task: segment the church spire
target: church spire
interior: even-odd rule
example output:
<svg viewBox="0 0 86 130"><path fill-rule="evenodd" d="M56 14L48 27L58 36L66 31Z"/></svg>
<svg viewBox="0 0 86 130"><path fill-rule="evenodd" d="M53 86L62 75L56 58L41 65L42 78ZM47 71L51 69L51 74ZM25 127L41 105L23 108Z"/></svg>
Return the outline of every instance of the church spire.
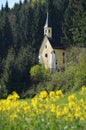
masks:
<svg viewBox="0 0 86 130"><path fill-rule="evenodd" d="M49 18L48 17L48 11L47 14L45 25L44 28L48 27Z"/></svg>
<svg viewBox="0 0 86 130"><path fill-rule="evenodd" d="M46 35L46 36L51 38L52 36L52 28L50 24L50 21L48 12L47 11L46 23L45 21L44 31L44 35Z"/></svg>

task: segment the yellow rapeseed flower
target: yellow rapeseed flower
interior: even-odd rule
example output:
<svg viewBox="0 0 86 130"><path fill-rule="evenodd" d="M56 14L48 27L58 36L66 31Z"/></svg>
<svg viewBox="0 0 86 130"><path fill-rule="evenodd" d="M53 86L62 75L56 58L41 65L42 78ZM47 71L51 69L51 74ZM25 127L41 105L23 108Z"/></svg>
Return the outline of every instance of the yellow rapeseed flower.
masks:
<svg viewBox="0 0 86 130"><path fill-rule="evenodd" d="M7 98L7 100L16 100L20 98L20 97L14 90L11 95L10 93Z"/></svg>
<svg viewBox="0 0 86 130"><path fill-rule="evenodd" d="M83 84L81 92L82 94L86 92L86 86L84 85Z"/></svg>
<svg viewBox="0 0 86 130"><path fill-rule="evenodd" d="M73 94L69 96L68 97L68 101L70 102L71 101L75 101L76 100L76 96L77 95Z"/></svg>
<svg viewBox="0 0 86 130"><path fill-rule="evenodd" d="M75 102L71 101L68 103L70 109L71 108L75 108L75 104L76 106Z"/></svg>
<svg viewBox="0 0 86 130"><path fill-rule="evenodd" d="M47 97L48 95L49 94L45 91L41 91L39 95L39 97L43 99Z"/></svg>
<svg viewBox="0 0 86 130"><path fill-rule="evenodd" d="M50 109L51 112L54 113L56 112L56 105L55 104L51 104Z"/></svg>
<svg viewBox="0 0 86 130"><path fill-rule="evenodd" d="M49 95L50 97L51 98L56 96L56 95L54 91L50 91Z"/></svg>
<svg viewBox="0 0 86 130"><path fill-rule="evenodd" d="M56 95L60 97L64 97L64 95L61 90L57 90L56 93Z"/></svg>

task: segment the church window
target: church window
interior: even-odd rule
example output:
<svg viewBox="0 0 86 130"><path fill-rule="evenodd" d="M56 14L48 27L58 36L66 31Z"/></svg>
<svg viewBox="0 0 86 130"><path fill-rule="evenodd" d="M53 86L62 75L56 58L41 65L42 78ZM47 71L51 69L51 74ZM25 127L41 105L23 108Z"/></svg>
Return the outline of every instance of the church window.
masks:
<svg viewBox="0 0 86 130"><path fill-rule="evenodd" d="M65 53L63 51L63 56L65 56Z"/></svg>
<svg viewBox="0 0 86 130"><path fill-rule="evenodd" d="M45 33L47 33L47 30L45 30Z"/></svg>
<svg viewBox="0 0 86 130"><path fill-rule="evenodd" d="M46 59L48 56L47 52L45 55Z"/></svg>
<svg viewBox="0 0 86 130"><path fill-rule="evenodd" d="M45 45L45 48L47 48L47 45Z"/></svg>
<svg viewBox="0 0 86 130"><path fill-rule="evenodd" d="M50 30L47 31L50 33Z"/></svg>
<svg viewBox="0 0 86 130"><path fill-rule="evenodd" d="M63 51L63 64L65 64L65 53Z"/></svg>

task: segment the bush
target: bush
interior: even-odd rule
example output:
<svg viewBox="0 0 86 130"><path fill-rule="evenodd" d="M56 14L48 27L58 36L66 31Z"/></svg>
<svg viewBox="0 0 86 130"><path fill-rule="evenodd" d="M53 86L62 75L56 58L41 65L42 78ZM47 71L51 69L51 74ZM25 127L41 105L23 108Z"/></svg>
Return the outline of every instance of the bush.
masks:
<svg viewBox="0 0 86 130"><path fill-rule="evenodd" d="M75 74L75 84L74 85L76 90L79 86L80 88L82 85L86 85L86 56L84 56L84 58L83 56L81 60L77 66L77 70Z"/></svg>
<svg viewBox="0 0 86 130"><path fill-rule="evenodd" d="M74 66L70 66L69 68L68 66L64 72L58 72L52 75L51 80L51 81L47 83L47 86L50 86L46 88L50 91L53 90L60 89L65 92L67 92L71 90L72 90L72 89L74 85L74 80L75 80L74 76L76 71L76 67Z"/></svg>
<svg viewBox="0 0 86 130"><path fill-rule="evenodd" d="M33 81L36 82L43 82L49 80L50 76L49 70L47 69L45 69L44 65L36 65L32 67L30 71L30 75L31 75Z"/></svg>

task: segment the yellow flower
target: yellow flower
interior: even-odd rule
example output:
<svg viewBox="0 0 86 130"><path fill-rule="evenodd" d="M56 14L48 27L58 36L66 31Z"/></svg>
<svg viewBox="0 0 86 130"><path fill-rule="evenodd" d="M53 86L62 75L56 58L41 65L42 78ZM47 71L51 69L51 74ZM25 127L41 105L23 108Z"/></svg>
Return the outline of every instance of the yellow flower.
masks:
<svg viewBox="0 0 86 130"><path fill-rule="evenodd" d="M70 109L71 108L75 108L75 104L76 106L75 102L71 101L68 103Z"/></svg>
<svg viewBox="0 0 86 130"><path fill-rule="evenodd" d="M79 119L82 121L86 120L82 117Z"/></svg>
<svg viewBox="0 0 86 130"><path fill-rule="evenodd" d="M60 97L64 97L64 96L61 90L57 90L56 93L56 95Z"/></svg>
<svg viewBox="0 0 86 130"><path fill-rule="evenodd" d="M49 94L49 95L51 98L56 96L54 91L51 91Z"/></svg>
<svg viewBox="0 0 86 130"><path fill-rule="evenodd" d="M62 112L61 111L57 111L56 114L57 119L58 118L62 116Z"/></svg>
<svg viewBox="0 0 86 130"><path fill-rule="evenodd" d="M41 91L39 95L40 99L41 97L42 99L47 97L48 95L49 94L45 91Z"/></svg>
<svg viewBox="0 0 86 130"><path fill-rule="evenodd" d="M20 97L14 90L11 95L10 93L7 98L7 100L16 100L20 98Z"/></svg>
<svg viewBox="0 0 86 130"><path fill-rule="evenodd" d="M38 102L37 103L37 98L33 98L31 101L32 106L35 107L36 106Z"/></svg>
<svg viewBox="0 0 86 130"><path fill-rule="evenodd" d="M84 84L82 87L81 93L85 93L86 91L86 86Z"/></svg>
<svg viewBox="0 0 86 130"><path fill-rule="evenodd" d="M30 106L25 106L24 108L24 112L27 113L30 111Z"/></svg>
<svg viewBox="0 0 86 130"><path fill-rule="evenodd" d="M51 104L50 111L54 113L56 110L56 105L55 104Z"/></svg>
<svg viewBox="0 0 86 130"><path fill-rule="evenodd" d="M68 99L69 103L71 101L75 101L76 99L76 98L75 94L73 94L69 96Z"/></svg>
<svg viewBox="0 0 86 130"><path fill-rule="evenodd" d="M63 110L63 114L67 114L68 112L68 107L66 105Z"/></svg>

